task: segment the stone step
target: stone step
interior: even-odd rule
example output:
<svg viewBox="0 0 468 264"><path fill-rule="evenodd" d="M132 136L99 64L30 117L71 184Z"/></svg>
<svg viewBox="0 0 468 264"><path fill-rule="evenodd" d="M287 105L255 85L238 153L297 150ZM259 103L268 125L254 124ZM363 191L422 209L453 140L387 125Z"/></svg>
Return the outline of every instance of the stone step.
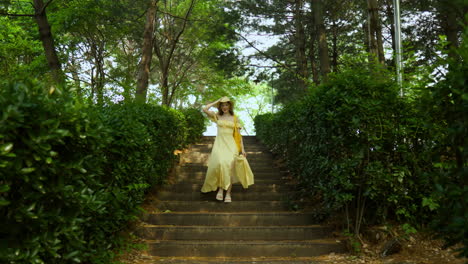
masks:
<svg viewBox="0 0 468 264"><path fill-rule="evenodd" d="M284 174L283 176L281 172L262 172L256 171L252 169L252 171L255 180L279 180L286 179L286 177ZM206 169L205 171L193 172L181 172L177 173L177 179L181 181L190 180L200 180L204 181L206 174Z"/></svg>
<svg viewBox="0 0 468 264"><path fill-rule="evenodd" d="M208 153L204 154L196 154L196 155L192 153L193 154L184 154L181 158L182 163L180 164L191 163L197 163L201 165L202 166L206 166L208 161L211 154ZM250 165L253 166L273 166L274 162L273 158L267 157L261 157L257 156L253 157L250 155L251 156L247 156L247 160Z"/></svg>
<svg viewBox="0 0 468 264"><path fill-rule="evenodd" d="M180 160L181 164L190 163L197 163L201 165L206 166L210 155L209 153L200 153L196 154L196 155L192 153L193 154L185 154L180 157ZM248 161L250 166L260 165L267 166L273 166L273 159L268 157L252 157L248 155L247 158Z"/></svg>
<svg viewBox="0 0 468 264"><path fill-rule="evenodd" d="M269 159L273 160L274 156L269 152L255 151L250 151L246 150L247 158L248 160L253 159L260 159L262 158ZM193 155L197 156L202 155L207 155L211 153L211 149L207 149L207 150L200 151L196 150L184 154L187 155Z"/></svg>
<svg viewBox="0 0 468 264"><path fill-rule="evenodd" d="M267 160L263 161L259 160L252 160L248 159L249 167L250 165L251 169L256 168L261 168L259 169L270 167L268 168L273 168L276 170L286 171L286 169L279 168L275 166L273 161L271 160ZM208 159L208 157L197 157L199 158L191 157L183 157L180 166L185 166L185 164L193 164L192 162L195 160L199 160L199 165L205 167L207 167Z"/></svg>
<svg viewBox="0 0 468 264"><path fill-rule="evenodd" d="M309 240L326 238L333 232L331 228L318 225L302 226L238 226L234 227L224 226L167 226L145 225L140 227L136 230L136 234L141 238L153 240L197 240L222 241L228 239L233 241L238 240L261 240L265 241L292 240Z"/></svg>
<svg viewBox="0 0 468 264"><path fill-rule="evenodd" d="M345 248L342 244L338 243L334 240L328 239L320 240L292 241L196 241L176 240L160 241L156 240L150 241L146 241L149 247L148 254L155 256L175 256L198 257L306 257L323 255L333 252L344 252Z"/></svg>
<svg viewBox="0 0 468 264"><path fill-rule="evenodd" d="M232 192L232 195L235 196L237 201L279 201L287 199L294 196L292 192L286 192L282 193L276 192L254 192L248 189L244 191ZM160 191L156 194L158 199L168 201L168 200L179 201L211 201L215 200L216 192L205 193L197 192L184 192L164 191Z"/></svg>
<svg viewBox="0 0 468 264"><path fill-rule="evenodd" d="M268 147L258 142L252 141L244 141L244 145L247 149L247 147L258 148L268 149ZM192 147L205 147L207 146L212 147L214 144L214 139L213 141L207 142L198 142L191 145L189 146Z"/></svg>
<svg viewBox="0 0 468 264"><path fill-rule="evenodd" d="M255 185L260 184L273 184L280 185L285 183L285 180L284 180L279 177L271 177L255 178L255 174L254 177ZM199 176L195 177L186 178L180 177L182 178L177 179L177 182L182 183L203 183L205 178L204 174L200 174Z"/></svg>
<svg viewBox="0 0 468 264"><path fill-rule="evenodd" d="M277 172L281 170L281 169L276 167L271 164L265 164L261 163L251 164L249 163L251 170L257 172ZM199 172L201 171L206 172L208 168L209 167L205 165L201 165L183 164L183 165L177 168L177 172Z"/></svg>
<svg viewBox="0 0 468 264"><path fill-rule="evenodd" d="M326 260L324 261L324 256L312 257L263 257L259 258L253 257L238 257L234 258L222 257L192 257L188 258L184 257L168 257L150 256L146 255L143 257L144 263L159 264L327 264L332 263Z"/></svg>
<svg viewBox="0 0 468 264"><path fill-rule="evenodd" d="M148 224L157 225L191 226L195 225L199 226L203 225L208 226L301 226L313 224L317 224L313 213L301 213L289 211L285 212L234 212L230 213L214 212L205 213L197 212L182 212L158 213L144 214L141 219Z"/></svg>
<svg viewBox="0 0 468 264"><path fill-rule="evenodd" d="M260 184L256 183L256 184L249 186L248 189L244 189L240 184L234 184L232 188L232 193L239 192L245 190L256 192L271 192L275 191L282 192L286 192L292 189L292 186L286 183L282 184ZM176 192L200 192L202 187L203 183L202 181L196 183L194 182L179 182L175 184L163 186L162 190L168 190Z"/></svg>
<svg viewBox="0 0 468 264"><path fill-rule="evenodd" d="M256 136L244 136L243 134L242 138L244 143L245 142L261 144L260 141L257 140ZM214 142L216 136L205 136L197 143L210 143Z"/></svg>
<svg viewBox="0 0 468 264"><path fill-rule="evenodd" d="M160 201L156 206L159 210L164 211L168 210L174 212L273 212L284 211L289 209L284 202L280 201L240 201L236 200L235 192L234 194L233 192L232 197L233 203L225 203L221 201L214 200L210 201Z"/></svg>
<svg viewBox="0 0 468 264"><path fill-rule="evenodd" d="M258 153L256 152L263 153L270 153L270 152L267 148L260 146L251 146L245 145L244 147L247 154L250 153ZM211 152L212 149L214 144L208 144L204 145L195 145L191 146L189 150L195 152Z"/></svg>

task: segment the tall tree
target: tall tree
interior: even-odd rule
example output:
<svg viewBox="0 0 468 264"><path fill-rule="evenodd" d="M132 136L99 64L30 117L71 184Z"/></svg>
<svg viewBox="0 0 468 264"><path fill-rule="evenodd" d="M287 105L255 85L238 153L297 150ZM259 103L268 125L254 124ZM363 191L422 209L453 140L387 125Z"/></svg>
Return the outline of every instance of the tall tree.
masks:
<svg viewBox="0 0 468 264"><path fill-rule="evenodd" d="M308 72L306 52L306 36L304 28L303 8L304 4L304 0L295 0L294 7L294 15L295 37L294 35L295 40L296 60L298 78L298 82L301 87L305 91L307 91L308 82L307 80L309 76Z"/></svg>
<svg viewBox="0 0 468 264"><path fill-rule="evenodd" d="M309 45L309 52L308 56L309 56L310 67L312 75L312 79L315 84L319 84L320 83L318 70L317 68L316 49L317 45L316 44L317 36L317 32L314 19L310 19L309 24L309 37L308 41ZM313 16L311 11L310 17L314 17Z"/></svg>
<svg viewBox="0 0 468 264"><path fill-rule="evenodd" d="M44 48L45 54L49 67L56 82L61 83L64 81L62 73L61 64L57 55L53 35L52 37L51 27L47 18L46 7L54 0L49 0L45 5L43 0L34 0L33 4L35 12L34 17L38 26L39 32L39 36Z"/></svg>
<svg viewBox="0 0 468 264"><path fill-rule="evenodd" d="M384 54L383 47L382 34L382 30L379 13L379 6L377 0L367 0L368 16L367 24L368 26L368 36L369 52L374 55L379 62L383 64L385 59Z"/></svg>
<svg viewBox="0 0 468 264"><path fill-rule="evenodd" d="M137 81L136 96L135 96L137 101L146 102L146 93L147 95L149 77L153 52L154 27L156 15L158 0L152 0L149 6L147 11L146 20L143 37L142 54L141 61L139 65Z"/></svg>
<svg viewBox="0 0 468 264"><path fill-rule="evenodd" d="M468 2L459 0L441 0L436 2L437 14L442 30L447 37L449 52L450 57L455 57L457 56L453 49L459 46L460 34L463 29L461 25L466 25L466 21L464 17L468 12Z"/></svg>
<svg viewBox="0 0 468 264"><path fill-rule="evenodd" d="M160 87L162 95L162 105L170 105L170 93L169 80L171 64L174 58L175 51L180 42L181 36L185 31L187 26L195 4L195 0L190 0L187 8L183 17L178 17L170 13L172 6L178 4L171 1L164 1L164 9L170 11L163 14L163 15L157 22L157 29L159 29L159 33L157 39L154 43L154 51L159 60L160 82ZM182 3L177 3L183 6L183 0Z"/></svg>
<svg viewBox="0 0 468 264"><path fill-rule="evenodd" d="M9 13L9 9L12 4L11 1L2 2L2 9L0 9L0 15L8 16L13 17L33 17L37 25L39 34L39 38L41 41L46 59L53 79L57 83L63 84L64 78L59 59L57 54L53 36L52 37L51 27L47 17L46 9L54 0L49 0L45 4L43 0L33 0L29 3L33 8L34 14L20 13L12 12L14 13Z"/></svg>
<svg viewBox="0 0 468 264"><path fill-rule="evenodd" d="M322 76L322 80L326 81L328 73L330 73L330 63L328 51L327 35L326 32L323 17L322 0L311 0L311 7L313 11L313 15L314 23L316 27L317 36L318 40L318 48L320 63L320 71Z"/></svg>

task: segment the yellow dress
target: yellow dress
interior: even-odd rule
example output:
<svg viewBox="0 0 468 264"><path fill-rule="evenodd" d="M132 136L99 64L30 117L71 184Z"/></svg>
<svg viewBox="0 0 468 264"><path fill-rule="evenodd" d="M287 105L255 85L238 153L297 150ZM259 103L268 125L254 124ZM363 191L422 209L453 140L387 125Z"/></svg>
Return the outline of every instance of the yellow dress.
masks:
<svg viewBox="0 0 468 264"><path fill-rule="evenodd" d="M208 168L206 174L204 183L201 190L203 193L215 191L220 187L227 191L230 184L239 182L239 179L234 174L235 159L238 154L237 146L233 137L234 127L234 121L215 119L210 118L210 119L217 124L217 133L208 162Z"/></svg>

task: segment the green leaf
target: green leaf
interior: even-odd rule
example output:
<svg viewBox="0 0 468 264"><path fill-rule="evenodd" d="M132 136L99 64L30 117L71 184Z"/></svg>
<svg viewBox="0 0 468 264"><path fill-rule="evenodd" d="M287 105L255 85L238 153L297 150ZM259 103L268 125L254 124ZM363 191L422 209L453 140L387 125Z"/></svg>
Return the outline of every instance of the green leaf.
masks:
<svg viewBox="0 0 468 264"><path fill-rule="evenodd" d="M7 200L2 197L0 197L0 206L6 206L10 204L10 201Z"/></svg>
<svg viewBox="0 0 468 264"><path fill-rule="evenodd" d="M8 153L9 152L13 149L13 143L6 143L8 144L4 144L0 146L0 151L4 154Z"/></svg>
<svg viewBox="0 0 468 264"><path fill-rule="evenodd" d="M20 172L23 174L27 174L32 172L36 170L36 168L32 167L28 167L30 168L22 168Z"/></svg>
<svg viewBox="0 0 468 264"><path fill-rule="evenodd" d="M439 206L439 204L437 203L431 198L424 197L422 202L422 206L429 207L429 208L431 211L436 210Z"/></svg>
<svg viewBox="0 0 468 264"><path fill-rule="evenodd" d="M0 184L0 193L3 192L8 192L10 190L10 186L6 184L2 184L1 186Z"/></svg>

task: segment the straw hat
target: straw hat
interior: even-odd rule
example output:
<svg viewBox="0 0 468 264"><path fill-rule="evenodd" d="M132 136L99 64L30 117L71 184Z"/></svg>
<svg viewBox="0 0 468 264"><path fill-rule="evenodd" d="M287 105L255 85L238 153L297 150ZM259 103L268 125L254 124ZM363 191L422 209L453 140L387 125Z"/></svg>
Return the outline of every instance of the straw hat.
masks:
<svg viewBox="0 0 468 264"><path fill-rule="evenodd" d="M219 107L221 103L230 102L232 107L234 107L234 102L230 100L227 96L225 96L221 98L217 105Z"/></svg>

